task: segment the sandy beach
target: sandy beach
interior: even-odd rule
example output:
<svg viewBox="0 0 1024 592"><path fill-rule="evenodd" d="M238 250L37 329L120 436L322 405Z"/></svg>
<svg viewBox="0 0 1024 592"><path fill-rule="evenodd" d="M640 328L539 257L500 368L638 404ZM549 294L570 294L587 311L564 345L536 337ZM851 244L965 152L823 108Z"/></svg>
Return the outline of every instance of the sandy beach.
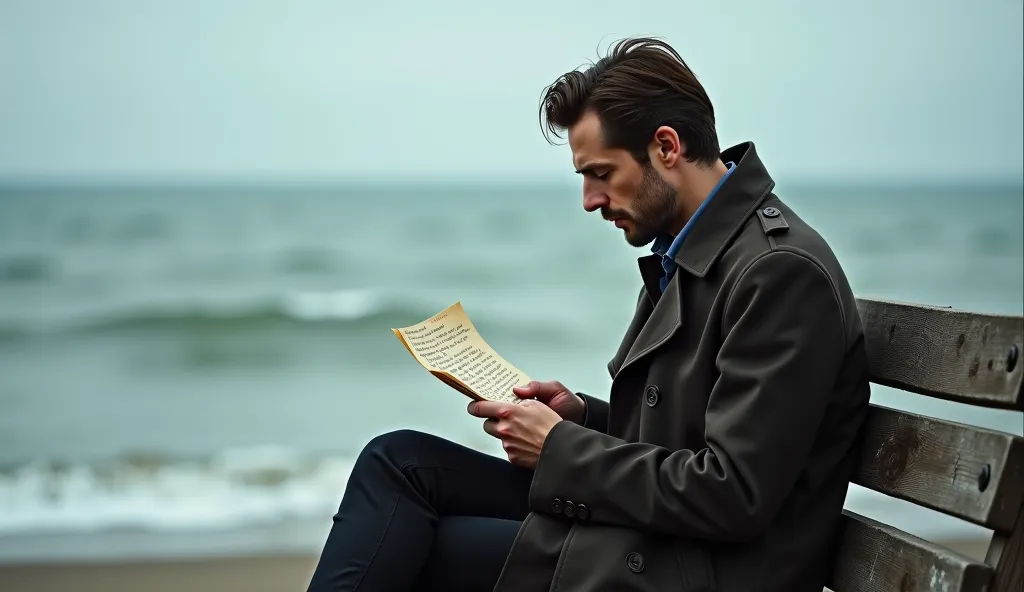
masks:
<svg viewBox="0 0 1024 592"><path fill-rule="evenodd" d="M208 591L282 592L303 590L316 563L316 555L276 555L267 556L159 561L155 560L105 563L64 563L0 566L0 590L7 592L201 592Z"/></svg>
<svg viewBox="0 0 1024 592"><path fill-rule="evenodd" d="M264 592L303 591L318 557L310 554L279 554L266 556L256 555L243 557L157 561L151 560L75 563L47 563L16 565L0 565L0 590L7 592L221 592L229 591ZM964 540L942 541L945 545L972 558L983 559L988 542L985 538Z"/></svg>

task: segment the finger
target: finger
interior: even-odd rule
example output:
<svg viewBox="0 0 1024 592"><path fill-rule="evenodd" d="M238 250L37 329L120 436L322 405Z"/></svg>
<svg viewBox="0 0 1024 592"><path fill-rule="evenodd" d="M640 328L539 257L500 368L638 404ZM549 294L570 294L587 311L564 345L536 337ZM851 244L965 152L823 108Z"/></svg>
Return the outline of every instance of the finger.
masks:
<svg viewBox="0 0 1024 592"><path fill-rule="evenodd" d="M510 463L514 465L522 467L531 469L535 467L534 463L529 462L528 457L522 454L517 451L513 451L507 454Z"/></svg>
<svg viewBox="0 0 1024 592"><path fill-rule="evenodd" d="M486 418L493 418L508 417L511 408L516 405L494 401L475 401L469 404L468 409L469 413L477 417Z"/></svg>
<svg viewBox="0 0 1024 592"><path fill-rule="evenodd" d="M530 389L531 397L543 402L547 402L549 400L556 394L565 389L559 382L555 381L538 382L534 381Z"/></svg>
<svg viewBox="0 0 1024 592"><path fill-rule="evenodd" d="M514 425L510 422L506 420L489 418L484 421L483 428L486 433L494 437L503 441L503 447L507 447L515 442L517 438Z"/></svg>
<svg viewBox="0 0 1024 592"><path fill-rule="evenodd" d="M493 437L501 439L501 437L498 432L498 419L486 419L483 423L483 428L485 432Z"/></svg>
<svg viewBox="0 0 1024 592"><path fill-rule="evenodd" d="M513 393L522 398L534 397L539 384L537 381L531 381L525 385L513 387Z"/></svg>

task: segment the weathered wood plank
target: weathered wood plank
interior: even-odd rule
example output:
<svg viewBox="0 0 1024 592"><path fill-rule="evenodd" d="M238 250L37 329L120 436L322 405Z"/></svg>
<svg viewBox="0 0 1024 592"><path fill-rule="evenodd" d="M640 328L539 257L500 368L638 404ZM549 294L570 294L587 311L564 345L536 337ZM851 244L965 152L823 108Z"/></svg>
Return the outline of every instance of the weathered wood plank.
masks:
<svg viewBox="0 0 1024 592"><path fill-rule="evenodd" d="M905 412L872 404L865 428L859 463L852 480L856 484L958 517L991 529L1008 531L1013 528L1019 508L1024 501L1024 438L1017 436Z"/></svg>
<svg viewBox="0 0 1024 592"><path fill-rule="evenodd" d="M1024 377L1024 317L976 314L952 309L865 299L858 299L858 306L864 327L871 375L875 383L931 396L997 408L1024 409L1022 390Z"/></svg>
<svg viewBox="0 0 1024 592"><path fill-rule="evenodd" d="M1024 507L1022 505L1014 528L1009 534L998 532L994 533L993 540L986 558L986 563L995 567L996 571L992 583L991 592L1019 592L1024 590Z"/></svg>
<svg viewBox="0 0 1024 592"><path fill-rule="evenodd" d="M835 592L979 592L986 590L994 571L990 567L892 527L845 510L845 515L839 551L828 587Z"/></svg>

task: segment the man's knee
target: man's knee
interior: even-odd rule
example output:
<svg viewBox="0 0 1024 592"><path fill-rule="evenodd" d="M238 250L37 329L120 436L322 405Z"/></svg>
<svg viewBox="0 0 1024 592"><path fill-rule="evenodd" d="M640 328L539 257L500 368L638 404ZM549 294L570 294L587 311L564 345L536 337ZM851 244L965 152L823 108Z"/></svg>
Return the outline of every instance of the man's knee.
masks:
<svg viewBox="0 0 1024 592"><path fill-rule="evenodd" d="M371 439L363 448L356 463L357 468L368 463L374 463L385 462L401 469L403 465L412 461L439 439L438 437L424 432L410 429L400 429L381 434Z"/></svg>

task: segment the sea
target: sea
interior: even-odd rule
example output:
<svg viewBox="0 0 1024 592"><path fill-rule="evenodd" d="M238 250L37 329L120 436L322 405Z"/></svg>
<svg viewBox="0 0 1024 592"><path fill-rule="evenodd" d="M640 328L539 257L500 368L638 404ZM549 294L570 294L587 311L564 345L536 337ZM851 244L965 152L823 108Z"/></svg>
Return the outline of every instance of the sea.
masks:
<svg viewBox="0 0 1024 592"><path fill-rule="evenodd" d="M3 186L0 190L0 562L288 551L318 552L359 449L376 434L406 428L428 431L500 457L501 448L466 411L467 399L419 367L390 330L420 321L459 301L489 344L532 378L557 381L605 399L610 382L606 367L631 316L640 283L636 260L650 251L629 246L613 226L582 209L579 186L561 183L381 183L318 184ZM798 183L778 182L776 192L831 243L860 297L907 301L993 313L1024 314L1024 190L1020 184ZM923 536L983 536L987 531L854 486L846 507ZM873 402L1022 435L1021 414L977 409L874 386Z"/></svg>

